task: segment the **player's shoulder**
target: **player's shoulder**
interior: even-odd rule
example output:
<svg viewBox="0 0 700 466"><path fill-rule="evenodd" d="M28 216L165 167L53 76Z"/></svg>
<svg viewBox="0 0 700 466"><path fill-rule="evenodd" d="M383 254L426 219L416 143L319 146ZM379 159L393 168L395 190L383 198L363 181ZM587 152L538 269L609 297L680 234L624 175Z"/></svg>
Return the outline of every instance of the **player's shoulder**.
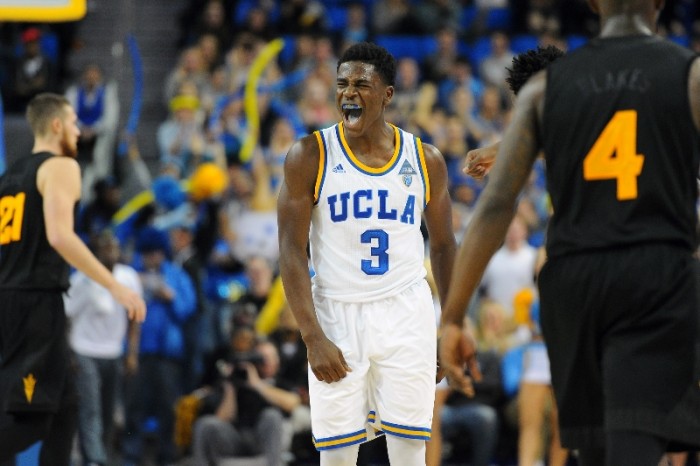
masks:
<svg viewBox="0 0 700 466"><path fill-rule="evenodd" d="M286 159L287 163L303 162L307 162L310 160L317 160L321 151L321 147L322 141L319 140L320 137L318 132L315 132L301 137L294 142L288 151Z"/></svg>
<svg viewBox="0 0 700 466"><path fill-rule="evenodd" d="M79 164L75 158L71 157L54 155L46 158L39 166L39 171L46 171L59 176L64 173L80 170Z"/></svg>

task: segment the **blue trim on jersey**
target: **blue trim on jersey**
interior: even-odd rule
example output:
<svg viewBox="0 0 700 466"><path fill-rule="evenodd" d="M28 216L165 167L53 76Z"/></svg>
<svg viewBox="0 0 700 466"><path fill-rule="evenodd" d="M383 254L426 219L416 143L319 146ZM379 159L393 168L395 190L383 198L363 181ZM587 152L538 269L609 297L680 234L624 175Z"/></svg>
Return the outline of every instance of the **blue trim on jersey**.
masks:
<svg viewBox="0 0 700 466"><path fill-rule="evenodd" d="M375 423L376 419L376 413L374 410L370 410L367 417L367 422L370 423Z"/></svg>
<svg viewBox="0 0 700 466"><path fill-rule="evenodd" d="M326 175L328 168L328 146L324 134L324 133L321 129L319 132L323 145L324 163L324 167L323 172L321 176L321 180L318 191L316 200L313 205L317 205L321 198L321 194L324 186Z"/></svg>
<svg viewBox="0 0 700 466"><path fill-rule="evenodd" d="M341 149L345 157L352 166L360 172L367 175L374 176L381 176L388 173L392 171L398 163L402 156L403 148L403 132L399 129L397 130L399 138L399 147L398 154L393 164L384 171L380 173L372 173L367 171L363 169L355 163L350 155L348 154L341 138L339 127L341 125L336 125L335 128L336 136Z"/></svg>
<svg viewBox="0 0 700 466"><path fill-rule="evenodd" d="M317 439L312 435L314 446L318 451L334 449L349 446L367 441L367 433L365 429L362 429L352 433L319 439Z"/></svg>
<svg viewBox="0 0 700 466"><path fill-rule="evenodd" d="M423 428L407 426L382 421L381 424L382 430L386 434L404 438L422 440L429 440L431 437L431 428Z"/></svg>
<svg viewBox="0 0 700 466"><path fill-rule="evenodd" d="M422 164L420 158L420 151L418 145L418 139L414 135L413 140L415 150L415 154L418 159L417 162L419 173L420 173L423 187L424 198L423 199L423 208L425 209L427 206L427 188L425 179L425 175Z"/></svg>

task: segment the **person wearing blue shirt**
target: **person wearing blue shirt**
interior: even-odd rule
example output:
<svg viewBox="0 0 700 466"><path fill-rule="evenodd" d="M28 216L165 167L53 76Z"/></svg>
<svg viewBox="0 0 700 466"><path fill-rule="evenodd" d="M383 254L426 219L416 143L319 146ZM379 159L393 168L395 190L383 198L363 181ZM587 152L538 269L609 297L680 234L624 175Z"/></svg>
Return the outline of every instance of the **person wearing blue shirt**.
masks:
<svg viewBox="0 0 700 466"><path fill-rule="evenodd" d="M150 319L142 325L139 351L139 368L134 378L127 381L126 406L126 436L123 449L126 464L137 464L141 460L143 436L150 428L149 419L156 418L158 435L157 464L164 465L174 462L176 454L173 438L174 412L173 407L178 397L183 394L183 368L185 352L184 326L196 310L196 295L192 281L183 268L169 260L170 249L167 232L151 227L145 227L136 234L137 255L134 266L140 274Z"/></svg>

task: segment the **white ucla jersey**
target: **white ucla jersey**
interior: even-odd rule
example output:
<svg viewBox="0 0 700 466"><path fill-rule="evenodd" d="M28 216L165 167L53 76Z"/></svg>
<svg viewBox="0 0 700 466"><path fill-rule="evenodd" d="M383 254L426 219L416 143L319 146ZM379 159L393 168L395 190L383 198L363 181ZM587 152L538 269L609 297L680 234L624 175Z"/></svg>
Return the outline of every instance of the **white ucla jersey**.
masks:
<svg viewBox="0 0 700 466"><path fill-rule="evenodd" d="M422 214L429 200L430 184L421 140L395 126L395 150L391 159L384 167L375 168L365 165L354 156L344 136L342 122L332 127L315 132L320 148L320 162L315 188L315 204L312 214L310 241L311 262L314 270L313 289L316 295L341 301L360 302L375 300L395 295L425 276L424 259L424 241L420 229Z"/></svg>

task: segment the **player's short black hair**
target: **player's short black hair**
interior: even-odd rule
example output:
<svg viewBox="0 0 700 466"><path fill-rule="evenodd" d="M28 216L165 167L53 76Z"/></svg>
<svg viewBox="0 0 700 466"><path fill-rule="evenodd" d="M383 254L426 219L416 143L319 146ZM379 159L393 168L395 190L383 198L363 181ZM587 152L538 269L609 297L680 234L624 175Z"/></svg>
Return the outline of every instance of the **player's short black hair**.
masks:
<svg viewBox="0 0 700 466"><path fill-rule="evenodd" d="M337 71L341 64L350 61L358 61L373 65L375 70L378 72L382 79L388 86L395 86L396 66L396 61L392 54L382 47L376 44L368 42L359 42L349 47L338 60Z"/></svg>
<svg viewBox="0 0 700 466"><path fill-rule="evenodd" d="M514 57L512 61L512 68L507 68L508 74L506 81L513 92L517 95L520 90L530 77L534 74L546 68L552 62L564 55L563 51L552 45L545 47L538 47L535 49L524 52Z"/></svg>

